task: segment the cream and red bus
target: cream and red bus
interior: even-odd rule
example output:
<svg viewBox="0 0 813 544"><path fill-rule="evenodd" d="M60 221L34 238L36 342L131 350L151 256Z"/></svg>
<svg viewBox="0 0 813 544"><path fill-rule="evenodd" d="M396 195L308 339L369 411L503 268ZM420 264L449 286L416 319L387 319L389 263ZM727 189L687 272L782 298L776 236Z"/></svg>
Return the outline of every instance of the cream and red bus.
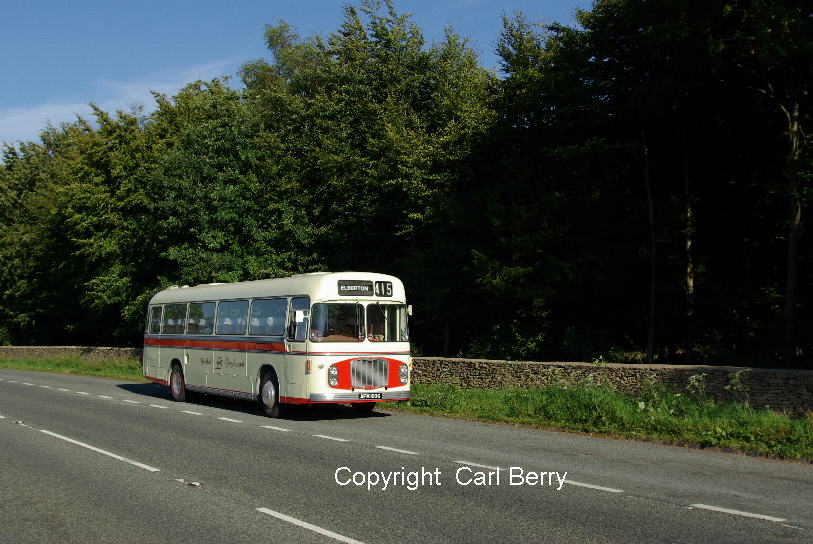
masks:
<svg viewBox="0 0 813 544"><path fill-rule="evenodd" d="M148 304L143 357L143 373L146 378L168 387L172 400L185 401L187 392L197 392L258 401L263 411L271 417L278 417L283 405L323 403L349 403L360 412L371 412L377 401L406 400L410 398L411 359L408 332L408 311L403 284L398 278L384 274L351 272L332 273L323 272L256 281L171 287L154 295Z"/></svg>

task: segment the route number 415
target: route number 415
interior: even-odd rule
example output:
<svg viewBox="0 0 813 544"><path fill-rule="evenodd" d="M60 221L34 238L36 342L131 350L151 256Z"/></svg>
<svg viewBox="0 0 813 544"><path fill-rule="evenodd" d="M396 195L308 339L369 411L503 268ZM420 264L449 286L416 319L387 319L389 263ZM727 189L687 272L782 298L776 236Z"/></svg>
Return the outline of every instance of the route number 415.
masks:
<svg viewBox="0 0 813 544"><path fill-rule="evenodd" d="M388 281L376 281L374 285L375 296L384 297L392 297L392 282Z"/></svg>

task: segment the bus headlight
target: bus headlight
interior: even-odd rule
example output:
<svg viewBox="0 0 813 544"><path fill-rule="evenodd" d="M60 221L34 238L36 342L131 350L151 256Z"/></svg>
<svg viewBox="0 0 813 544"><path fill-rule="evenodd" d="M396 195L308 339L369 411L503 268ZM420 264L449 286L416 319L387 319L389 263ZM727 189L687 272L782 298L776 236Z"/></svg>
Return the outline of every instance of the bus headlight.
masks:
<svg viewBox="0 0 813 544"><path fill-rule="evenodd" d="M408 382L409 374L408 366L406 363L402 363L399 368L399 376L401 384L405 384Z"/></svg>
<svg viewBox="0 0 813 544"><path fill-rule="evenodd" d="M338 385L338 373L339 375L338 369L335 365L329 366L328 375L328 381L329 385L334 387Z"/></svg>

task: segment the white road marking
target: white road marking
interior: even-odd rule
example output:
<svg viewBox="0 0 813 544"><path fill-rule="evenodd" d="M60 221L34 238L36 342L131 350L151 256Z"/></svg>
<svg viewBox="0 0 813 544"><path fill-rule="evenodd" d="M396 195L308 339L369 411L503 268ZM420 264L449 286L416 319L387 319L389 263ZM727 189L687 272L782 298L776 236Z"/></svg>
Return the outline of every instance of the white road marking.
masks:
<svg viewBox="0 0 813 544"><path fill-rule="evenodd" d="M346 442L350 440L347 439L333 437L325 435L317 434L312 435L312 436L330 440L342 442Z"/></svg>
<svg viewBox="0 0 813 544"><path fill-rule="evenodd" d="M612 493L623 493L624 491L620 489L605 487L592 484L584 483L571 480L567 480L563 483L567 484L593 489L604 491Z"/></svg>
<svg viewBox="0 0 813 544"><path fill-rule="evenodd" d="M197 416L203 415L202 413L191 411L186 410L182 410L181 413L184 413L194 415L199 415Z"/></svg>
<svg viewBox="0 0 813 544"><path fill-rule="evenodd" d="M309 530L347 544L364 544L359 541L311 524L286 515L266 508L256 508L257 511L276 518Z"/></svg>
<svg viewBox="0 0 813 544"><path fill-rule="evenodd" d="M52 387L47 385L40 385L41 388L52 389Z"/></svg>
<svg viewBox="0 0 813 544"><path fill-rule="evenodd" d="M260 427L285 432L289 432L292 430L288 429L274 426L265 425L267 426L262 426Z"/></svg>
<svg viewBox="0 0 813 544"><path fill-rule="evenodd" d="M136 401L132 400L124 399L122 402L134 404L140 404L140 401Z"/></svg>
<svg viewBox="0 0 813 544"><path fill-rule="evenodd" d="M163 409L168 409L168 407L167 406L151 404L148 406Z"/></svg>
<svg viewBox="0 0 813 544"><path fill-rule="evenodd" d="M40 428L40 432L82 447L90 450L113 458L152 472L158 472L160 469L144 464L138 462L101 449L55 433Z"/></svg>
<svg viewBox="0 0 813 544"><path fill-rule="evenodd" d="M737 510L702 504L692 504L691 507L708 510L724 513L765 520L775 522L782 522L787 521L783 518L780 518Z"/></svg>
<svg viewBox="0 0 813 544"><path fill-rule="evenodd" d="M75 393L82 395L89 395L89 393L85 392L78 391Z"/></svg>
<svg viewBox="0 0 813 544"><path fill-rule="evenodd" d="M5 416L0 415L0 419L6 419Z"/></svg>
<svg viewBox="0 0 813 544"><path fill-rule="evenodd" d="M59 391L67 392L71 392L70 391L69 389L62 388L58 388Z"/></svg>
<svg viewBox="0 0 813 544"><path fill-rule="evenodd" d="M9 383L19 383L15 380L8 380Z"/></svg>
<svg viewBox="0 0 813 544"><path fill-rule="evenodd" d="M801 530L805 530L801 527L795 526L787 524L782 524L783 527L791 528Z"/></svg>
<svg viewBox="0 0 813 544"><path fill-rule="evenodd" d="M21 384L28 386L33 386L34 384L26 382L24 382Z"/></svg>
<svg viewBox="0 0 813 544"><path fill-rule="evenodd" d="M243 423L241 422L243 421L234 419L223 417L218 417L217 419L229 422L239 423Z"/></svg>
<svg viewBox="0 0 813 544"><path fill-rule="evenodd" d="M455 463L469 466L473 466L494 470L501 470L500 467L490 466L471 462L463 460L457 460L453 462Z"/></svg>
<svg viewBox="0 0 813 544"><path fill-rule="evenodd" d="M375 446L376 448L389 451L411 455L419 455L417 454L419 453L406 450L399 449L391 447L383 446Z"/></svg>
<svg viewBox="0 0 813 544"><path fill-rule="evenodd" d="M98 395L98 397L106 399L112 399L112 397L110 396L102 395Z"/></svg>

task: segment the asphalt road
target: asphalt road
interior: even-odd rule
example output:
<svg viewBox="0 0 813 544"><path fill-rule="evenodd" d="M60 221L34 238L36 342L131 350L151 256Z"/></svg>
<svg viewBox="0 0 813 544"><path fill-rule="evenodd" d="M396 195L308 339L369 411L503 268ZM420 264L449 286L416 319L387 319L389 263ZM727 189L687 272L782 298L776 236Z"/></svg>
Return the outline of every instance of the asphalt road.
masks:
<svg viewBox="0 0 813 544"><path fill-rule="evenodd" d="M251 403L198 397L187 403L172 403L161 386L83 377L0 370L0 543L55 542L347 542L380 543L491 542L812 542L813 534L813 466L650 444L395 413L357 417L348 406L298 410L287 418L273 420L260 415Z"/></svg>

